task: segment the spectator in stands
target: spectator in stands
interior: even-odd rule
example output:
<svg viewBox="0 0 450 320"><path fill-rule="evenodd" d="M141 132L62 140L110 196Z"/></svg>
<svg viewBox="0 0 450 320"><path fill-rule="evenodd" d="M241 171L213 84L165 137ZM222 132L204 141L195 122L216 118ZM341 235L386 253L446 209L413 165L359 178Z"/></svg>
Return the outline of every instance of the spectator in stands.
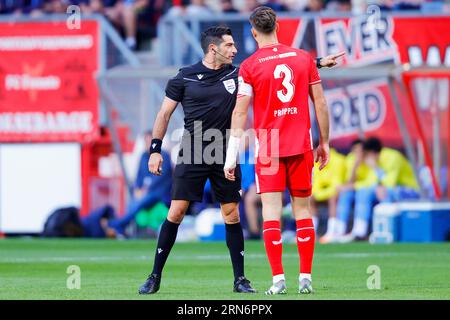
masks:
<svg viewBox="0 0 450 320"><path fill-rule="evenodd" d="M144 9L148 4L149 0L74 0L79 3L83 13L88 14L98 13L103 14L118 28L124 31L126 44L130 49L135 50L137 45L136 40L137 18L138 12Z"/></svg>
<svg viewBox="0 0 450 320"><path fill-rule="evenodd" d="M245 0L245 3L241 11L241 13L247 13L247 14L251 12L259 6L261 5L258 0Z"/></svg>
<svg viewBox="0 0 450 320"><path fill-rule="evenodd" d="M328 206L328 211L327 232L322 238L327 239L334 236L336 225L336 210L338 195L338 187L345 183L345 156L337 152L334 148L330 148L330 160L327 166L321 170L319 170L320 164L316 162L314 165L312 194L311 209L314 219L314 225L317 231L318 225L318 204L326 202Z"/></svg>
<svg viewBox="0 0 450 320"><path fill-rule="evenodd" d="M210 15L214 12L206 4L204 0L181 0L181 6L175 6L170 9L167 14L169 17L184 16L205 16Z"/></svg>
<svg viewBox="0 0 450 320"><path fill-rule="evenodd" d="M14 14L18 15L23 14L28 14L32 16L36 16L43 13L44 4L45 0L0 0L0 14Z"/></svg>
<svg viewBox="0 0 450 320"><path fill-rule="evenodd" d="M327 3L326 10L334 12L351 12L352 10L351 0L332 0Z"/></svg>
<svg viewBox="0 0 450 320"><path fill-rule="evenodd" d="M234 7L232 0L221 0L221 12L226 13L236 13L240 12Z"/></svg>
<svg viewBox="0 0 450 320"><path fill-rule="evenodd" d="M163 160L162 175L154 175L150 174L148 167L149 151L152 138L152 131L150 130L144 133L146 145L146 150L141 157L135 184L134 195L135 199L132 200L125 215L110 222L110 226L115 229L119 236L120 235L125 236L125 229L128 225L142 209L149 209L159 202L161 202L168 206L170 205L170 196L172 181L172 167L169 154L165 151L163 149L161 153Z"/></svg>
<svg viewBox="0 0 450 320"><path fill-rule="evenodd" d="M15 12L18 8L18 1L0 0L0 14L11 14Z"/></svg>
<svg viewBox="0 0 450 320"><path fill-rule="evenodd" d="M410 10L420 10L423 0L400 0L402 1L396 0L381 0L379 6L381 10L386 11Z"/></svg>
<svg viewBox="0 0 450 320"><path fill-rule="evenodd" d="M270 0L264 4L267 7L269 7L273 9L274 11L279 12L283 12L288 11L288 7L281 2L283 1L275 0Z"/></svg>
<svg viewBox="0 0 450 320"><path fill-rule="evenodd" d="M395 202L403 200L419 198L419 187L412 167L408 160L398 151L390 148L383 147L381 141L377 138L373 137L366 140L363 145L364 155L364 162L375 174L371 176L373 180L371 186L360 189L356 194L355 199L355 214L353 228L350 233L341 238L341 242L349 242L355 240L364 239L367 237L373 208L378 202Z"/></svg>
<svg viewBox="0 0 450 320"><path fill-rule="evenodd" d="M82 217L81 221L83 232L83 237L92 238L116 238L116 231L112 228L108 226L109 221L115 219L115 212L112 206L107 205L91 212L86 217Z"/></svg>
<svg viewBox="0 0 450 320"><path fill-rule="evenodd" d="M68 6L72 4L69 0L48 0L48 7L46 7L46 11L50 13L62 14L66 14Z"/></svg>
<svg viewBox="0 0 450 320"><path fill-rule="evenodd" d="M324 0L308 0L307 4L304 10L304 11L309 12L318 12L324 9L324 8L325 7Z"/></svg>
<svg viewBox="0 0 450 320"><path fill-rule="evenodd" d="M337 217L334 233L320 239L320 243L325 243L338 241L345 233L348 225L350 221L350 217L357 193L363 188L370 187L373 183L374 174L371 169L363 161L363 140L357 139L352 142L350 153L346 156L345 163L345 184L341 185L338 189Z"/></svg>
<svg viewBox="0 0 450 320"><path fill-rule="evenodd" d="M283 2L286 7L287 7L289 11L303 11L306 7L308 0L284 0Z"/></svg>

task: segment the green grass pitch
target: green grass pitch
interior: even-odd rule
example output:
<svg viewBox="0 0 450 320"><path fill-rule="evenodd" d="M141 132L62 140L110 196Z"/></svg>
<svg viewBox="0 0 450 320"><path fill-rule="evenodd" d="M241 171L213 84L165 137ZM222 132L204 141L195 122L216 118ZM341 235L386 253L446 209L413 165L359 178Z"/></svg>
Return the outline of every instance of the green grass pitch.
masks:
<svg viewBox="0 0 450 320"><path fill-rule="evenodd" d="M176 243L170 255L163 275L161 289L156 295L140 296L136 292L151 270L156 241L133 240L125 241L99 240L76 240L2 239L0 243L0 299L133 299L196 300L211 299L215 300L256 299L266 300L277 299L450 299L450 243L373 245L361 243L341 245L316 245L313 273L313 283L315 294L307 296L297 294L298 260L296 244L284 244L283 260L288 288L288 295L267 297L262 294L271 285L271 276L262 241L246 241L246 275L257 290L257 294L237 294L232 292L232 269L225 242L201 243ZM69 290L67 286L67 268L71 265L78 265L81 271L81 288ZM381 273L381 289L372 291L367 288L367 280L371 275L366 270L372 265L379 266Z"/></svg>

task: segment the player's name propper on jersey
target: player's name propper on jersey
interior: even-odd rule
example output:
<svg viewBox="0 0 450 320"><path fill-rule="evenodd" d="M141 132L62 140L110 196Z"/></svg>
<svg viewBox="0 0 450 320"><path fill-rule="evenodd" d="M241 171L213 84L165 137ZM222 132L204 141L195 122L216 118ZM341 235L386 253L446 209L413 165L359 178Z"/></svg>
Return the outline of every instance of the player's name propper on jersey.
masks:
<svg viewBox="0 0 450 320"><path fill-rule="evenodd" d="M277 59L281 59L290 57L297 56L297 53L295 52L285 52L287 53L283 53L266 57L262 58L260 58L257 60L261 63L272 60Z"/></svg>
<svg viewBox="0 0 450 320"><path fill-rule="evenodd" d="M297 114L298 112L298 108L296 107L287 107L283 108L274 110L274 117L278 117L288 115Z"/></svg>

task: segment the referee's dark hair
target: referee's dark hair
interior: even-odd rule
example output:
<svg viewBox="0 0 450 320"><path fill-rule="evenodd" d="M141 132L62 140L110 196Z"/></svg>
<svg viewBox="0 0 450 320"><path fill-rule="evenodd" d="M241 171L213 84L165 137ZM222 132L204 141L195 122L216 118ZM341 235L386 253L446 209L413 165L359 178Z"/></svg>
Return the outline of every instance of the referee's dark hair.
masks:
<svg viewBox="0 0 450 320"><path fill-rule="evenodd" d="M269 34L273 32L276 28L276 14L274 10L269 7L264 6L260 6L253 11L249 19L252 26L257 31L265 34Z"/></svg>
<svg viewBox="0 0 450 320"><path fill-rule="evenodd" d="M370 137L364 142L363 146L363 150L366 151L371 151L377 153L381 152L382 148L382 145L381 140L375 137Z"/></svg>
<svg viewBox="0 0 450 320"><path fill-rule="evenodd" d="M232 36L232 33L230 28L225 26L214 26L205 30L201 35L201 45L202 49L205 54L208 53L208 46L212 43L217 45L218 46L224 41L222 37L225 35L229 35Z"/></svg>

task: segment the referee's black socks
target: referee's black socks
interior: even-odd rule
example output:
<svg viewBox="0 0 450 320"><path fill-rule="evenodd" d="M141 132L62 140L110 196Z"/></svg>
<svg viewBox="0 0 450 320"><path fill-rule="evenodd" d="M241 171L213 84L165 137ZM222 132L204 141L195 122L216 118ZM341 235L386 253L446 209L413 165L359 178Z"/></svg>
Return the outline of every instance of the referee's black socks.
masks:
<svg viewBox="0 0 450 320"><path fill-rule="evenodd" d="M226 244L229 249L233 268L234 275L235 279L237 279L242 276L244 276L244 238L241 223L235 224L225 224L226 230Z"/></svg>
<svg viewBox="0 0 450 320"><path fill-rule="evenodd" d="M152 274L156 274L161 275L163 269L166 261L173 246L175 242L177 235L179 224L173 223L166 219L162 225L161 229L159 234L157 247L155 255L153 271Z"/></svg>

